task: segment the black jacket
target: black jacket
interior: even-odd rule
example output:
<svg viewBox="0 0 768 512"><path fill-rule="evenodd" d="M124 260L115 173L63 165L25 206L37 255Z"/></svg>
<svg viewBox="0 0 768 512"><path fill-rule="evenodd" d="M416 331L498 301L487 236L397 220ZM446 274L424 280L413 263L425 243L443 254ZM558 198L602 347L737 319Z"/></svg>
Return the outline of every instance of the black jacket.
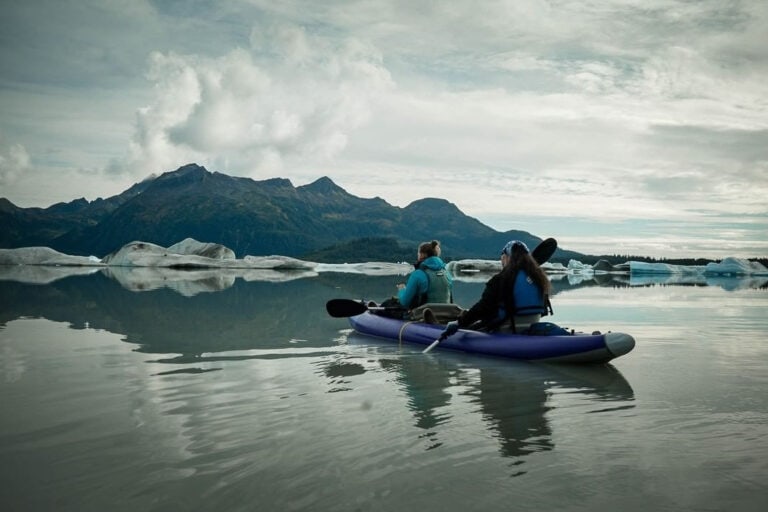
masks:
<svg viewBox="0 0 768 512"><path fill-rule="evenodd" d="M463 328L469 327L479 320L482 326L490 325L496 322L499 314L500 300L505 283L501 272L495 275L487 282L483 292L479 301L461 315L458 320L459 326Z"/></svg>
<svg viewBox="0 0 768 512"><path fill-rule="evenodd" d="M503 271L493 276L487 283L479 301L468 310L462 313L458 320L459 327L464 328L471 326L476 329L494 330L499 327L514 314L529 314L538 313L545 315L552 312L547 295L542 296L538 286L522 283L523 288L517 290L515 285L520 269L510 272ZM538 294L538 298L529 296L530 293ZM473 324L479 321L478 326ZM516 291L521 294L518 297ZM517 300L522 303L516 304Z"/></svg>

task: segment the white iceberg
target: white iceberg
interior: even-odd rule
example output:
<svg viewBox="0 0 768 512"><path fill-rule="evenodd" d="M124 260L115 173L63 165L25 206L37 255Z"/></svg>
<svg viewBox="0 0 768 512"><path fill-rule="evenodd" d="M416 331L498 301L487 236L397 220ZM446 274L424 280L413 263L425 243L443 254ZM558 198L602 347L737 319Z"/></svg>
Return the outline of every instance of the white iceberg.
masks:
<svg viewBox="0 0 768 512"><path fill-rule="evenodd" d="M324 264L317 264L315 268L316 272L335 272L361 274L378 276L393 275L405 275L413 270L413 265L405 263L371 262L366 263Z"/></svg>
<svg viewBox="0 0 768 512"><path fill-rule="evenodd" d="M126 267L159 267L183 269L204 268L219 268L276 269L312 269L318 264L284 256L266 256L262 257L246 256L242 259L236 259L233 252L225 247L218 244L207 244L198 242L192 239L187 239L168 248L147 242L135 241L125 245L120 250L107 256L102 261L111 267L121 266Z"/></svg>
<svg viewBox="0 0 768 512"><path fill-rule="evenodd" d="M168 251L176 254L201 256L221 260L236 260L235 252L221 244L215 243L206 243L200 242L191 238L187 238L169 247Z"/></svg>
<svg viewBox="0 0 768 512"><path fill-rule="evenodd" d="M103 266L102 261L94 256L85 257L83 256L73 256L64 254L47 247L24 247L26 248L6 249L0 249L0 265L33 265L56 266Z"/></svg>
<svg viewBox="0 0 768 512"><path fill-rule="evenodd" d="M501 263L497 260L469 259L463 259L448 262L446 266L449 271L454 275L459 275L463 273L469 274L478 273L497 273L501 268Z"/></svg>
<svg viewBox="0 0 768 512"><path fill-rule="evenodd" d="M568 272L568 268L567 268L561 263L546 262L541 265L542 269L544 269L546 273L551 274L549 273L556 274L563 274Z"/></svg>
<svg viewBox="0 0 768 512"><path fill-rule="evenodd" d="M569 273L582 274L593 274L594 272L592 266L583 263L577 260L570 259L568 263L567 268Z"/></svg>
<svg viewBox="0 0 768 512"><path fill-rule="evenodd" d="M674 265L662 263L653 263L634 261L629 261L630 274L695 274L703 272L703 266L692 266Z"/></svg>
<svg viewBox="0 0 768 512"><path fill-rule="evenodd" d="M768 275L768 269L760 263L733 257L728 257L719 262L711 262L704 266L702 265L691 266L666 264L662 263L651 263L632 261L629 262L630 269L632 274L686 274L693 275L697 274L708 275L746 275L763 276Z"/></svg>
<svg viewBox="0 0 768 512"><path fill-rule="evenodd" d="M731 257L727 257L718 263L708 263L704 268L704 273L708 275L750 275L763 276L768 275L768 270L765 266L758 262L753 262L748 260Z"/></svg>

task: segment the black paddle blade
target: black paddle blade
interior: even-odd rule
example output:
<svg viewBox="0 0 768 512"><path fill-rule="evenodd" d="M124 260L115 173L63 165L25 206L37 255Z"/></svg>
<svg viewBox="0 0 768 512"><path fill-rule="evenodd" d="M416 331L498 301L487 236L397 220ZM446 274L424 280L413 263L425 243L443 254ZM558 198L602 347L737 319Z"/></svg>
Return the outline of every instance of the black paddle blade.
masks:
<svg viewBox="0 0 768 512"><path fill-rule="evenodd" d="M547 238L540 243L535 247L531 253L536 262L541 265L542 264L549 260L556 250L557 248L557 241L553 238Z"/></svg>
<svg viewBox="0 0 768 512"><path fill-rule="evenodd" d="M331 299L326 304L326 309L329 315L336 318L356 316L363 313L368 310L368 307L362 302L349 299Z"/></svg>

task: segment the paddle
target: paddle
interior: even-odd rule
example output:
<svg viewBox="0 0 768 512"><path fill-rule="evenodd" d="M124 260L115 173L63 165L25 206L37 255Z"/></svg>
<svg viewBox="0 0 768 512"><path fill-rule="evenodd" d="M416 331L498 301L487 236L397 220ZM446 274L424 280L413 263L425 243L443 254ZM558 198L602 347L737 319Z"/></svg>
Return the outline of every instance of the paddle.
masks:
<svg viewBox="0 0 768 512"><path fill-rule="evenodd" d="M557 241L553 238L547 238L538 244L533 250L531 254L535 261L540 265L548 261L557 249Z"/></svg>
<svg viewBox="0 0 768 512"><path fill-rule="evenodd" d="M425 354L429 352L442 341L446 339L449 335L448 330L444 330L441 334L439 338L438 338L433 342L425 349L421 352Z"/></svg>
<svg viewBox="0 0 768 512"><path fill-rule="evenodd" d="M363 313L368 310L368 307L362 302L349 299L331 299L326 304L326 309L329 315L336 318L356 316Z"/></svg>
<svg viewBox="0 0 768 512"><path fill-rule="evenodd" d="M557 241L553 238L547 238L538 244L533 250L531 254L535 261L540 265L549 260L549 258L553 255L557 248ZM425 354L429 352L442 341L446 339L448 336L454 334L445 329L439 337L427 347L423 352Z"/></svg>
<svg viewBox="0 0 768 512"><path fill-rule="evenodd" d="M392 310L402 308L396 307L384 307L378 306L370 307L358 300L346 299L331 299L326 304L326 309L329 315L336 318L356 316L370 310L380 311L389 309Z"/></svg>

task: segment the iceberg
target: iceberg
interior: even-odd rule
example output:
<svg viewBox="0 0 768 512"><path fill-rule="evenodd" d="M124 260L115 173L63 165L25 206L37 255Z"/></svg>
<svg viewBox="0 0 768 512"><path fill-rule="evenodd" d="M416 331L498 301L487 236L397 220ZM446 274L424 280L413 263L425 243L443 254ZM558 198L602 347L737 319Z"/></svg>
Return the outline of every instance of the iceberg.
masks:
<svg viewBox="0 0 768 512"><path fill-rule="evenodd" d="M630 270L631 274L699 274L711 276L715 275L768 276L768 269L760 263L733 257L727 257L719 262L712 262L702 266L693 266L673 265L661 263L650 263L633 261L629 262Z"/></svg>
<svg viewBox="0 0 768 512"><path fill-rule="evenodd" d="M674 265L662 263L651 263L645 262L629 261L630 274L699 274L704 272L704 266L690 266Z"/></svg>
<svg viewBox="0 0 768 512"><path fill-rule="evenodd" d="M0 265L31 265L54 266L69 266L73 267L82 266L103 266L102 260L94 256L87 257L66 255L48 247L24 247L26 248L8 249L0 249Z"/></svg>
<svg viewBox="0 0 768 512"><path fill-rule="evenodd" d="M220 244L198 242L190 237L167 248L148 242L136 241L129 243L103 258L67 255L46 247L32 247L0 250L0 278L13 274L20 277L31 272L10 269L17 266L57 267L98 269L106 267L113 269L112 276L131 281L127 272L120 272L117 268L163 268L184 271L211 269L238 269L251 271L246 273L237 272L238 277L249 279L278 281L325 272L357 273L371 275L406 275L413 267L406 263L372 262L361 263L323 264L280 255L260 256L247 255L238 260L232 250ZM628 274L639 280L641 276L663 275L692 276L768 276L768 269L760 263L728 256L721 261L703 266L689 266L633 261L614 265L602 259L591 265L572 259L566 264L546 262L541 266L548 274L591 277L605 274L616 275ZM457 280L484 281L501 269L499 260L463 259L448 262L447 266ZM286 271L294 271L292 277L278 275ZM42 280L55 278L48 275L38 277ZM139 281L143 280L151 274L145 272Z"/></svg>
<svg viewBox="0 0 768 512"><path fill-rule="evenodd" d="M540 266L549 274L564 274L568 272L568 269L561 263L546 262Z"/></svg>
<svg viewBox="0 0 768 512"><path fill-rule="evenodd" d="M412 264L402 263L372 262L365 262L367 263L319 264L314 268L318 272L335 272L361 274L378 276L395 275L404 275L409 273L413 268Z"/></svg>
<svg viewBox="0 0 768 512"><path fill-rule="evenodd" d="M199 242L191 238L186 239L173 245L168 248L168 252L184 255L193 255L202 256L215 259L224 260L236 260L235 252L221 244L215 243L207 243Z"/></svg>
<svg viewBox="0 0 768 512"><path fill-rule="evenodd" d="M728 257L717 263L708 263L704 269L704 273L708 275L743 275L764 276L768 275L768 268L758 262L754 262L747 260L730 257Z"/></svg>
<svg viewBox="0 0 768 512"><path fill-rule="evenodd" d="M216 268L283 269L295 269L310 270L318 264L284 256L266 256L262 257L246 256L242 259L236 259L233 252L229 249L218 244L207 244L198 242L192 239L187 239L168 248L147 242L135 241L125 245L117 251L105 257L102 261L109 267L159 267L183 269L206 268Z"/></svg>
<svg viewBox="0 0 768 512"><path fill-rule="evenodd" d="M495 273L502 269L499 261L493 260L495 261L479 259L463 259L447 262L446 267L451 273L455 275L463 273L471 274L476 273Z"/></svg>

